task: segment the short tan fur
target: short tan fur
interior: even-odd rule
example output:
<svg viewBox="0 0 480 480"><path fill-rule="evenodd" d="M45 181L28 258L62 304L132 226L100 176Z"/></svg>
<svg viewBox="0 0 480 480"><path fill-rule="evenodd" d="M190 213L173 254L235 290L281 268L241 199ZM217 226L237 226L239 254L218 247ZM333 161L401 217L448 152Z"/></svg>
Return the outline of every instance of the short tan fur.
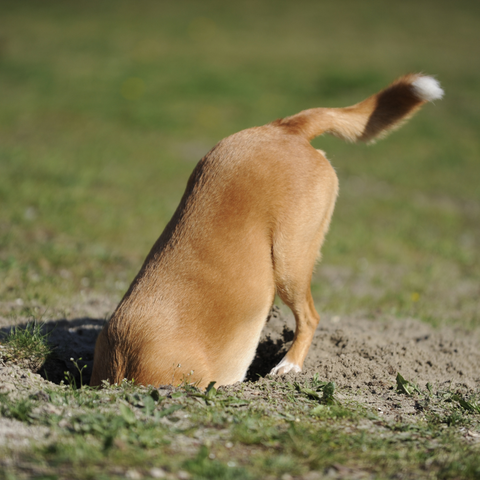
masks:
<svg viewBox="0 0 480 480"><path fill-rule="evenodd" d="M293 344L283 360L271 372L277 374L301 370L319 320L310 291L312 273L331 219L338 191L337 175L322 151L313 149L309 141L320 134L329 133L349 141L371 141L401 124L426 102L441 97L443 92L435 78L411 73L399 79L383 91L351 107L310 109L293 116L239 132L221 141L198 163L189 180L183 197L174 215L153 247L138 274L97 340L91 385L100 385L103 380L118 384L125 378L146 385L178 384L185 380L205 387L211 380L223 385L243 380L255 354L261 333L276 293L295 314L296 328Z"/></svg>

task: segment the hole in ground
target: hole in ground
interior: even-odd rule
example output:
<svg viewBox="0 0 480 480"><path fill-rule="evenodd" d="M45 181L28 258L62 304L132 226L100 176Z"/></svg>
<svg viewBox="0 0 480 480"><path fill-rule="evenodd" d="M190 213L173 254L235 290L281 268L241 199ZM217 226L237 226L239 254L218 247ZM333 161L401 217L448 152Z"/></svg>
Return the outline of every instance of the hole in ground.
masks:
<svg viewBox="0 0 480 480"><path fill-rule="evenodd" d="M34 370L48 381L59 384L62 380L69 384L69 378L79 387L81 383L85 385L89 383L93 366L93 357L96 339L105 323L105 319L97 319L84 317L70 320L62 319L45 322L42 326L42 334L48 334L48 342L53 348L52 353L43 365ZM14 327L5 327L1 329L7 335L12 328L23 329L29 324L19 324ZM77 364L79 368L71 361L72 357ZM82 369L81 376L78 368Z"/></svg>
<svg viewBox="0 0 480 480"><path fill-rule="evenodd" d="M53 352L44 364L37 368L36 372L49 381L58 384L62 381L66 383L73 382L78 386L89 384L92 372L94 351L96 340L106 320L95 318L82 317L70 320L61 319L45 322L42 327L42 333L49 335L48 341L53 348ZM289 344L293 339L294 335L293 331L283 324L283 330L273 338L269 336L263 336L257 348L256 354L246 376L246 380L255 382L269 373L273 367L279 363L288 350ZM269 317L269 321L283 322L278 307L273 307ZM5 327L0 330L7 334L13 327ZM18 324L17 328L25 328L26 324Z"/></svg>

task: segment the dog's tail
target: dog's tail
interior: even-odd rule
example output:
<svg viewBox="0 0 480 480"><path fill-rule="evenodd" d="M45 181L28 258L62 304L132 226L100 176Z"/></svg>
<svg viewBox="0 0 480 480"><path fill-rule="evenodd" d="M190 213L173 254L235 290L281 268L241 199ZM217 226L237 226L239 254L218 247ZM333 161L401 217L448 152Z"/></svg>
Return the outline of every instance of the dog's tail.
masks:
<svg viewBox="0 0 480 480"><path fill-rule="evenodd" d="M292 133L299 134L310 140L324 133L329 133L348 141L371 141L383 136L401 125L407 120L426 102L442 98L444 93L438 81L432 77L419 74L409 74L399 78L384 90L355 105L344 108L313 108L283 119L276 120L273 125L284 127Z"/></svg>

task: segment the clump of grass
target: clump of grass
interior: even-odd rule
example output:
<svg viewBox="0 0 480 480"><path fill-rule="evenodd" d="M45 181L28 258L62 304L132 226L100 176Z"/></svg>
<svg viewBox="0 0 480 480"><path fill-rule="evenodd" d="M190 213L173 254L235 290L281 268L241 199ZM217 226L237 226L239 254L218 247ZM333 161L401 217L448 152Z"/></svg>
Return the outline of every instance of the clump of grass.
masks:
<svg viewBox="0 0 480 480"><path fill-rule="evenodd" d="M44 333L43 328L43 324L34 320L23 326L15 326L7 333L1 333L3 338L0 337L2 345L0 352L0 358L26 367L35 372L38 371L52 353L52 348L48 341L49 333Z"/></svg>
<svg viewBox="0 0 480 480"><path fill-rule="evenodd" d="M31 418L30 417L31 412L34 406L34 403L28 399L21 399L15 402L11 401L7 395L0 395L0 412L1 416L18 420L23 422L30 423Z"/></svg>

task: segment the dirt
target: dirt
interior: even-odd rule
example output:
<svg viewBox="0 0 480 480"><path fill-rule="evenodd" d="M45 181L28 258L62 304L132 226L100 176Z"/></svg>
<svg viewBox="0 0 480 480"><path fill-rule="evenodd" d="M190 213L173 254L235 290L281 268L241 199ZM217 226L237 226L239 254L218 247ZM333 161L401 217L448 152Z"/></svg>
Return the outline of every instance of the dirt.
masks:
<svg viewBox="0 0 480 480"><path fill-rule="evenodd" d="M9 363L5 363L0 360L0 395L7 394L14 399L24 398L39 392L44 387L47 382L39 375L32 373L22 367ZM0 448L6 445L12 448L20 448L28 447L33 440L38 444L47 440L50 433L48 428L43 426L33 426L10 418L0 417Z"/></svg>
<svg viewBox="0 0 480 480"><path fill-rule="evenodd" d="M445 327L436 329L429 325L413 319L382 318L371 320L360 317L342 317L325 315L318 328L301 374L287 375L286 380L302 380L318 373L319 380L335 381L340 396L362 402L386 416L410 415L415 413L415 401L410 397L395 393L396 376L399 371L404 378L424 388L429 382L435 390L456 389L467 391L480 390L480 365L479 332L464 331L459 328ZM55 347L55 357L42 367L40 376L12 363L0 362L0 393L23 395L27 392L34 394L51 382L58 384L69 370L79 383L82 366L82 382L87 383L91 373L95 340L109 314L115 306L115 300L91 296L79 298L75 306L61 309L68 314L45 322L44 329L51 332L50 341ZM246 379L261 384L263 389L268 388L269 378L262 379L284 355L293 338L294 321L291 314L275 307L266 325L254 360ZM0 418L0 431L20 444L30 438L42 438L46 433L42 428L33 432L19 422ZM14 304L9 315L0 316L0 326L5 332L12 323ZM255 392L257 388L254 382L243 388L244 392Z"/></svg>
<svg viewBox="0 0 480 480"><path fill-rule="evenodd" d="M412 319L400 319L392 317L384 317L374 320L353 316L349 317L329 316L325 315L318 327L301 374L287 375L286 380L301 381L318 373L319 379L336 383L340 397L359 402L371 408L383 417L394 420L413 420L416 414L421 413L421 409L414 398L396 392L396 378L397 373L424 390L428 383L434 391L452 390L466 393L480 390L480 333L445 326L437 329L428 324ZM256 357L249 372L248 378L253 381L260 374L265 375L285 354L293 338L294 320L292 315L277 309L270 318L264 330Z"/></svg>
<svg viewBox="0 0 480 480"><path fill-rule="evenodd" d="M303 371L311 376L318 371L320 379L334 381L340 386L347 386L353 389L360 389L366 387L383 387L395 384L397 372L424 388L428 382L433 386L455 385L470 389L480 388L480 353L478 332L463 331L459 328L444 327L436 329L425 323L412 319L382 318L371 320L360 317L325 316L318 327L307 357ZM257 357L253 365L266 374L263 367L271 368L273 362L267 356L272 352L275 357L275 361L279 361L290 344L288 341L293 338L294 321L293 316L277 309L270 318L264 330ZM272 351L264 351L269 346Z"/></svg>

